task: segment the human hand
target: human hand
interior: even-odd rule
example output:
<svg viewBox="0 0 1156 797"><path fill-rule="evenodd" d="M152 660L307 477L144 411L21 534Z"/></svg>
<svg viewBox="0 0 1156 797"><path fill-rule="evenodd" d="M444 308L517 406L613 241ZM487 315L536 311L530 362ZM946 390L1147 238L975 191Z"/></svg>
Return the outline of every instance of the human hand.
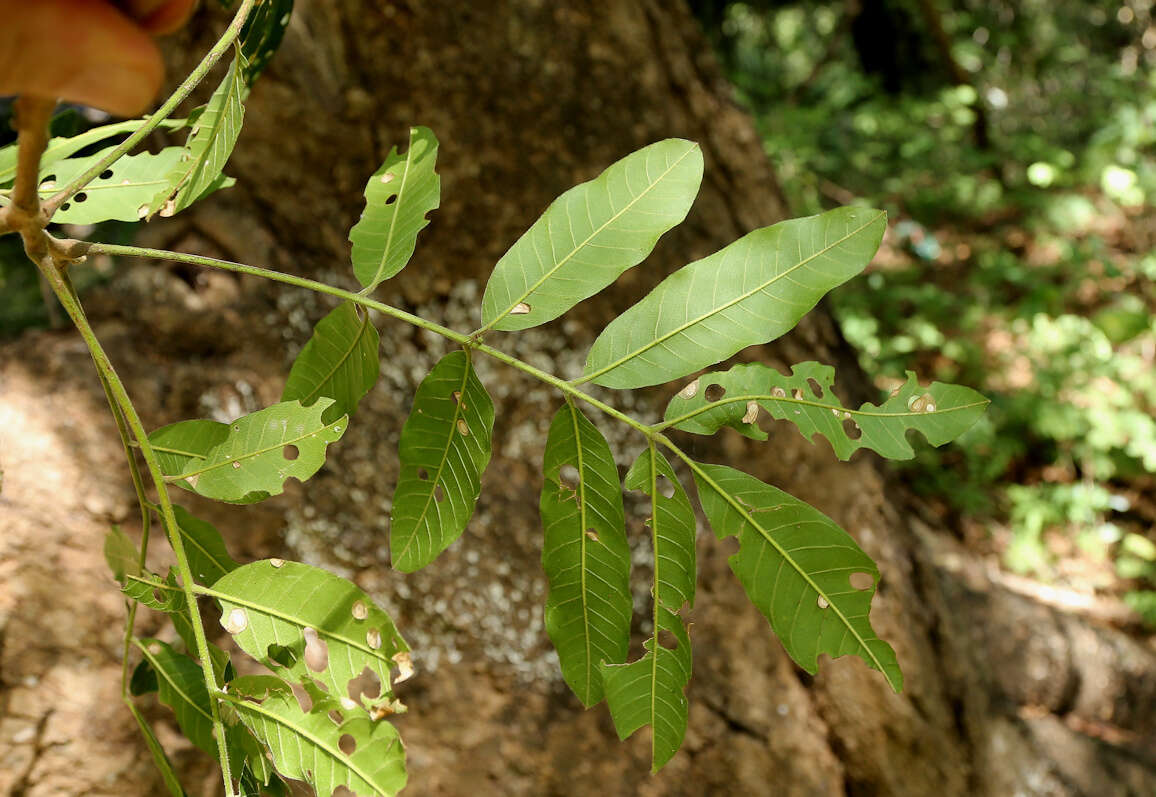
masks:
<svg viewBox="0 0 1156 797"><path fill-rule="evenodd" d="M97 107L118 115L132 116L141 113L155 97L163 77L163 62L151 36L171 32L183 26L197 0L0 0L0 81L0 95L21 94L60 99Z"/></svg>

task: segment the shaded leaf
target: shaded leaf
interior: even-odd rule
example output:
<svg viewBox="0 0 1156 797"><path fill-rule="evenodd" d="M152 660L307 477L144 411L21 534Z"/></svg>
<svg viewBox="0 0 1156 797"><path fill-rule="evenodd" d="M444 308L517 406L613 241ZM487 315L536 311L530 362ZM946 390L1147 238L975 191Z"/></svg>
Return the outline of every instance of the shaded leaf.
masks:
<svg viewBox="0 0 1156 797"><path fill-rule="evenodd" d="M687 265L660 283L651 293L608 325L595 341L588 356L582 380L613 388L632 388L663 383L723 360L746 346L768 342L786 332L829 291L862 271L874 255L886 226L884 212L857 208L839 208L820 215L787 221L754 231L706 258Z"/></svg>
<svg viewBox="0 0 1156 797"><path fill-rule="evenodd" d="M141 577L128 576L121 590L127 596L150 609L163 612L168 615L187 651L196 651L195 636L187 607L187 602L174 570L170 569L164 580L151 573Z"/></svg>
<svg viewBox="0 0 1156 797"><path fill-rule="evenodd" d="M63 187L65 181L61 180L50 167L62 160L85 148L114 137L134 132L147 121L143 119L135 119L93 128L77 135L69 137L55 137L50 139L40 161L40 181L50 177L58 187ZM14 180L16 172L18 147L14 144L0 149L0 186L7 185ZM167 119L161 121L158 126L162 129L178 129L188 124L188 119ZM90 158L77 159L91 163ZM73 173L79 174L82 170Z"/></svg>
<svg viewBox="0 0 1156 797"><path fill-rule="evenodd" d="M123 584L127 575L140 575L139 554L137 548L119 526L114 525L105 537L103 552L106 561L115 579Z"/></svg>
<svg viewBox="0 0 1156 797"><path fill-rule="evenodd" d="M390 668L401 666L403 671L409 669L408 648L389 617L358 586L329 572L298 563L272 559L243 565L220 579L210 592L221 603L221 623L245 652L284 676L303 683L317 681L326 685L329 694L337 698L344 696L356 700L358 695L349 694L350 682L367 668L381 680L381 702L392 699Z"/></svg>
<svg viewBox="0 0 1156 797"><path fill-rule="evenodd" d="M492 401L477 376L469 355L463 351L454 351L442 358L418 388L412 410L403 427L399 448L401 471L398 486L393 499L390 538L393 567L404 572L411 572L425 566L462 534L473 512L481 487L481 475L490 459L494 409Z"/></svg>
<svg viewBox="0 0 1156 797"><path fill-rule="evenodd" d="M343 786L358 795L395 795L406 785L404 747L396 729L387 722L375 722L363 715L347 716L339 723L330 718L327 710L339 704L328 702L308 714L302 711L288 684L268 676L244 676L230 684L228 698L243 722L271 751L277 771L286 777L305 781L314 787L319 797L330 797L336 788Z"/></svg>
<svg viewBox="0 0 1156 797"><path fill-rule="evenodd" d="M651 252L660 236L684 219L697 194L703 171L702 150L693 142L669 138L641 149L612 164L595 179L574 187L558 197L497 263L485 290L482 307L483 329L516 330L536 326L559 316L584 299L602 290Z"/></svg>
<svg viewBox="0 0 1156 797"><path fill-rule="evenodd" d="M244 115L244 98L247 92L244 74L247 64L239 49L227 72L194 124L186 141L182 157L165 177L167 185L153 197L148 208L149 217L160 210L161 216L170 216L186 208L211 189L217 186L222 170L232 151L240 132Z"/></svg>
<svg viewBox="0 0 1156 797"><path fill-rule="evenodd" d="M321 397L310 407L302 407L298 401L282 402L238 419L228 426L228 435L201 458L192 457L174 481L206 497L227 501L237 501L280 494L287 478L295 478L305 482L324 464L327 445L341 438L346 426L346 416L325 424L321 414L334 400Z"/></svg>
<svg viewBox="0 0 1156 797"><path fill-rule="evenodd" d="M625 534L624 511L617 470L609 447L599 430L569 401L558 410L550 426L544 457L540 510L545 532L542 560L550 587L545 610L545 627L557 651L563 678L587 708L599 702L604 695L598 664L624 662L628 653L632 600L629 587L630 553Z"/></svg>
<svg viewBox="0 0 1156 797"><path fill-rule="evenodd" d="M173 797L186 797L186 793L181 784L165 751L148 723L131 701L127 701L127 705L139 727L155 764L161 775L169 794Z"/></svg>
<svg viewBox="0 0 1156 797"><path fill-rule="evenodd" d="M247 85L251 86L266 66L279 47L289 23L294 5L294 0L265 0L254 7L246 20L239 36L240 50L245 60L244 74Z"/></svg>
<svg viewBox="0 0 1156 797"><path fill-rule="evenodd" d="M179 505L175 505L174 510L190 568L195 579L203 585L210 585L227 573L239 566L229 555L223 539L217 529L211 524L197 518Z"/></svg>
<svg viewBox="0 0 1156 797"><path fill-rule="evenodd" d="M825 653L834 658L850 653L884 674L895 691L902 689L902 676L893 649L876 635L867 618L879 575L875 564L843 529L813 507L744 473L725 466L690 463L703 509L717 537L738 536L741 549L728 560L752 602L761 610L792 659L808 673L816 673L819 654Z"/></svg>
<svg viewBox="0 0 1156 797"><path fill-rule="evenodd" d="M285 401L299 400L306 407L321 397L328 397L334 400L322 417L329 423L355 410L359 402L374 385L379 375L379 335L366 312L359 316L356 305L345 301L318 322L311 337L293 363L281 399Z"/></svg>
<svg viewBox="0 0 1156 797"><path fill-rule="evenodd" d="M817 433L828 439L839 459L846 460L859 448L869 448L890 459L911 459L915 454L905 435L908 430L918 430L934 446L950 442L972 426L982 415L990 401L970 388L936 382L923 389L912 371L907 373L907 381L880 405L865 403L857 410L845 410L833 390L834 368L813 362L793 365L790 377L762 364L740 364L727 371L703 375L669 401L664 422L680 430L709 435L726 425L753 439L764 440L768 437L758 424L758 409L764 409L774 418L792 421L809 440Z"/></svg>
<svg viewBox="0 0 1156 797"><path fill-rule="evenodd" d="M435 171L438 142L432 131L424 127L415 127L410 130L409 149L403 157L393 147L382 165L370 178L365 188L366 206L359 220L350 231L349 238L352 244L352 259L355 275L367 292L402 269L413 254L418 233L430 222L425 215L440 206L440 178Z"/></svg>
<svg viewBox="0 0 1156 797"><path fill-rule="evenodd" d="M644 644L647 652L640 660L625 665L601 664L601 670L608 704L619 738L625 739L644 725L651 725L652 771L658 771L677 751L686 732L688 707L684 691L691 675L692 659L689 637L682 621L676 613L685 604L693 605L695 585L695 520L690 501L666 459L651 444L639 457L628 472L624 484L627 489L643 490L650 498L650 519L654 557L653 617L654 633ZM662 644L662 631L673 635L674 648ZM671 485L672 495L665 497L663 481Z"/></svg>

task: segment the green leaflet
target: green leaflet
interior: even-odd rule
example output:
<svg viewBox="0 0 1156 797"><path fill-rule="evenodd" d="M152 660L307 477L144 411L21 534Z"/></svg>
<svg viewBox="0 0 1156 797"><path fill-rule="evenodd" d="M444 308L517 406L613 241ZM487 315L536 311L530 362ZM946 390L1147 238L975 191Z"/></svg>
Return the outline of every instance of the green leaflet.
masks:
<svg viewBox="0 0 1156 797"><path fill-rule="evenodd" d="M366 206L359 220L350 231L349 238L352 244L352 261L356 277L368 293L381 282L397 274L407 263L415 250L417 235L429 222L425 215L440 206L440 176L434 171L439 143L431 130L424 127L413 127L410 132L409 149L403 157L393 147L382 165L370 178L365 188Z"/></svg>
<svg viewBox="0 0 1156 797"><path fill-rule="evenodd" d="M559 196L497 263L485 290L482 307L483 329L518 330L536 326L559 316L584 299L602 290L651 252L660 236L684 219L697 194L703 171L702 150L693 142L671 138L643 148L614 163L592 181L578 185Z"/></svg>
<svg viewBox="0 0 1156 797"><path fill-rule="evenodd" d="M167 613L187 651L196 651L195 636L187 608L187 601L178 581L174 570L170 569L163 582L159 576L150 573L143 576L128 576L121 590L130 598L151 609Z"/></svg>
<svg viewBox="0 0 1156 797"><path fill-rule="evenodd" d="M217 529L211 524L197 518L181 506L175 505L174 510L178 526L190 568L196 581L204 585L211 585L221 577L239 566L229 555L223 539Z"/></svg>
<svg viewBox="0 0 1156 797"><path fill-rule="evenodd" d="M138 549L118 525L114 525L106 535L103 550L105 559L115 579L123 585L126 575L140 575Z"/></svg>
<svg viewBox="0 0 1156 797"><path fill-rule="evenodd" d="M267 0L256 5L246 20L239 36L240 50L246 61L244 73L247 85L251 87L281 44L285 31L288 26L294 5L294 0Z"/></svg>
<svg viewBox="0 0 1156 797"><path fill-rule="evenodd" d="M311 713L303 713L288 684L269 676L245 676L232 681L225 697L235 709L241 720L271 752L278 772L289 778L306 781L314 787L318 797L331 797L335 789L342 786L359 795L395 795L406 785L405 750L397 731L389 722L373 721L359 712L353 716L339 702L313 691L314 703ZM336 711L342 718L339 723L329 716Z"/></svg>
<svg viewBox="0 0 1156 797"><path fill-rule="evenodd" d="M902 676L893 649L873 632L868 617L879 574L874 563L845 531L813 507L746 474L725 466L687 462L692 469L704 512L718 537L738 536L741 549L728 560L750 599L768 619L789 655L808 673L816 672L821 652L836 658L846 654L858 655L871 667L883 673L895 691L902 689Z"/></svg>
<svg viewBox="0 0 1156 797"><path fill-rule="evenodd" d="M110 220L136 222L157 192L169 184L165 175L179 164L184 149L180 147L168 147L155 154L145 153L122 157L90 182L59 209L51 220L57 223L87 224ZM59 161L49 167L41 167L40 199L46 199L102 158L114 147L109 147L90 156ZM232 179L223 177L205 187L204 195L233 183Z"/></svg>
<svg viewBox="0 0 1156 797"><path fill-rule="evenodd" d="M768 435L758 426L759 409L765 409L773 418L792 421L809 440L817 433L828 439L840 460L847 460L858 448L869 448L890 459L911 459L915 454L905 435L908 430L917 429L935 447L951 441L972 426L984 412L990 401L969 388L936 382L924 390L913 372L907 372L907 381L881 405L865 403L857 410L845 410L833 390L834 368L811 362L793 365L790 377L762 364L740 364L725 372L708 373L688 385L668 403L664 423L684 431L709 435L726 425L753 439L766 440Z"/></svg>
<svg viewBox="0 0 1156 797"><path fill-rule="evenodd" d="M113 137L133 132L144 124L145 120L135 119L94 128L71 137L57 137L50 140L40 161L40 180L50 177L58 185L65 184L50 167L54 164L85 148ZM0 149L0 187L10 184L15 179L18 147L14 144ZM188 124L186 119L167 119L160 122L159 127L163 129L178 129Z"/></svg>
<svg viewBox="0 0 1156 797"><path fill-rule="evenodd" d="M238 48L228 71L195 122L185 144L183 156L165 177L167 185L153 196L147 210L149 218L159 210L162 216L170 216L186 208L217 184L238 137L244 116L244 100L247 90L244 74L248 64Z"/></svg>
<svg viewBox="0 0 1156 797"><path fill-rule="evenodd" d="M418 388L412 410L402 430L399 448L401 471L398 486L394 494L390 536L391 555L394 567L402 572L411 572L425 566L462 534L473 512L481 487L481 475L490 459L494 409L492 401L477 376L469 355L463 351L454 351L442 358Z"/></svg>
<svg viewBox="0 0 1156 797"><path fill-rule="evenodd" d="M146 744L169 792L172 797L187 797L186 793L182 786L164 749L155 735L151 727L136 707L131 701L126 701L126 705L136 721L145 739Z"/></svg>
<svg viewBox="0 0 1156 797"><path fill-rule="evenodd" d="M374 385L379 377L379 335L366 310L359 316L356 305L345 301L318 322L311 337L294 362L281 397L282 401L298 400L307 407L320 397L328 397L334 400L322 416L329 423L344 415L352 414L359 402Z"/></svg>
<svg viewBox="0 0 1156 797"><path fill-rule="evenodd" d="M177 422L153 431L149 436L149 441L157 457L161 471L168 478L176 477L193 462L203 461L209 452L229 436L229 425L208 419L196 419ZM190 486L182 480L177 480L176 485L192 491ZM261 495L256 500L266 497Z"/></svg>
<svg viewBox="0 0 1156 797"><path fill-rule="evenodd" d="M691 675L692 659L689 635L676 612L685 604L693 605L695 585L695 519L690 502L668 462L651 444L639 457L628 472L624 484L627 489L641 490L651 497L650 524L654 551L653 636L644 643L648 652L639 660L625 665L600 664L607 702L620 739L625 739L645 724L652 726L652 771L658 771L677 751L686 732L688 707L684 692ZM661 644L663 630L674 636L674 649ZM659 483L661 477L673 487L672 497L666 498Z"/></svg>
<svg viewBox="0 0 1156 797"><path fill-rule="evenodd" d="M287 478L308 479L324 464L326 447L342 437L348 419L344 416L329 424L322 421L322 413L334 400L321 397L310 407L303 407L296 401L279 403L238 419L231 424L224 440L207 451L202 458L192 457L180 473L171 476L172 480L206 497L224 501L245 501L280 494Z"/></svg>
<svg viewBox="0 0 1156 797"><path fill-rule="evenodd" d="M592 345L581 382L590 381L611 388L634 388L667 382L725 359L746 346L768 342L786 332L829 291L862 271L875 253L885 228L884 212L849 207L756 230L706 258L687 265L660 283L651 293L608 325Z"/></svg>
<svg viewBox="0 0 1156 797"><path fill-rule="evenodd" d="M381 680L380 704L392 700L390 667L400 667L402 679L411 672L407 647L390 618L356 585L331 573L299 563L270 559L243 565L220 579L210 593L221 603L221 624L246 653L287 677L303 682L321 682L335 699L345 697L357 701L357 694L349 694L350 682L367 668Z"/></svg>
<svg viewBox="0 0 1156 797"><path fill-rule="evenodd" d="M629 586L630 553L626 537L623 505L617 471L609 446L597 428L569 401L560 408L550 426L544 456L544 481L539 505L545 532L542 560L550 587L545 610L545 627L557 651L563 678L587 708L603 699L603 687L598 668L600 663L618 664L627 660L632 602Z"/></svg>

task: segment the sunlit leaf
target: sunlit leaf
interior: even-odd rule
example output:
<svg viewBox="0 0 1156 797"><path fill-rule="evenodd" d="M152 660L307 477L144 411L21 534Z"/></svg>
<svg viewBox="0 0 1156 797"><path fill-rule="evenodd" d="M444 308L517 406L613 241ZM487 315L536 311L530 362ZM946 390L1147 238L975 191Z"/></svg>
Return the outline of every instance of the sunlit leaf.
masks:
<svg viewBox="0 0 1156 797"><path fill-rule="evenodd" d="M344 716L339 723L330 717L329 710L341 712L340 703L327 701L309 713L302 711L288 684L268 676L244 676L229 685L229 699L242 721L271 751L276 768L283 776L311 783L319 797L330 797L340 785L359 795L396 795L406 784L405 750L397 731L389 722L375 722L363 715Z"/></svg>
<svg viewBox="0 0 1156 797"><path fill-rule="evenodd" d="M146 123L144 119L136 119L93 128L77 135L69 137L57 137L50 139L40 161L40 181L50 177L57 187L63 187L65 181L60 180L54 171L49 167L83 149L116 136L132 133ZM7 185L15 179L18 147L14 144L0 149L0 186ZM187 119L165 119L158 124L161 129L179 129L187 124ZM90 162L89 158L77 159Z"/></svg>
<svg viewBox="0 0 1156 797"><path fill-rule="evenodd" d="M545 627L557 651L564 680L588 708L603 698L603 686L598 667L601 662L616 664L627 660L632 602L629 586L630 553L625 534L624 511L617 470L609 446L599 430L569 401L560 408L550 426L545 449L540 507L545 533L542 561L550 585L545 610Z"/></svg>
<svg viewBox="0 0 1156 797"><path fill-rule="evenodd" d="M341 438L348 419L344 416L330 423L322 421L322 413L334 400L322 397L309 407L302 407L298 401L282 402L238 419L228 426L228 435L201 458L192 457L181 472L173 475L174 481L206 497L227 501L238 501L282 493L286 479L308 480L324 464L327 445Z"/></svg>
<svg viewBox="0 0 1156 797"><path fill-rule="evenodd" d="M155 735L151 727L136 707L130 700L127 704L129 710L138 724L154 762L158 769L171 797L186 797L186 793L182 786L164 749Z"/></svg>
<svg viewBox="0 0 1156 797"><path fill-rule="evenodd" d="M218 531L213 525L194 516L181 506L174 506L175 515L190 568L196 581L204 585L210 585L227 573L239 566L229 555L223 539Z"/></svg>
<svg viewBox="0 0 1156 797"><path fill-rule="evenodd" d="M469 355L463 351L455 351L443 357L418 388L412 410L403 427L399 447L401 473L393 501L390 542L393 567L404 572L411 572L425 566L462 534L473 512L481 487L481 475L490 459L494 409L492 401L478 378Z"/></svg>
<svg viewBox="0 0 1156 797"><path fill-rule="evenodd" d="M329 695L357 700L359 695L349 694L350 682L367 668L381 681L381 702L392 700L390 667L399 667L406 678L410 670L407 646L387 614L354 584L329 572L298 563L272 559L241 566L218 581L211 590L221 605L221 624L245 652L286 677L300 682L315 681L326 684Z"/></svg>
<svg viewBox="0 0 1156 797"><path fill-rule="evenodd" d="M642 261L653 249L659 237L684 219L699 190L703 169L701 149L693 142L669 138L634 152L607 168L599 177L564 192L499 260L487 285L482 304L483 327L504 330L526 329L549 321L615 281L623 272Z"/></svg>
<svg viewBox="0 0 1156 797"><path fill-rule="evenodd" d="M879 575L875 564L843 529L813 507L744 473L723 465L691 464L704 512L718 537L738 536L741 549L728 560L751 601L761 610L792 659L808 673L816 673L819 655L825 653L833 658L852 653L883 674L896 692L902 688L902 677L893 649L876 635L867 618Z"/></svg>
<svg viewBox="0 0 1156 797"><path fill-rule="evenodd" d="M382 165L370 178L365 188L366 206L359 220L350 231L349 238L352 244L352 259L355 275L366 291L370 291L381 282L397 274L408 262L414 251L418 234L429 222L425 215L440 205L440 178L435 172L438 142L432 131L424 127L415 127L411 129L408 151L402 156L393 148Z"/></svg>
<svg viewBox="0 0 1156 797"><path fill-rule="evenodd" d="M669 381L723 360L746 346L768 342L791 329L829 291L862 271L870 261L880 242L885 226L884 212L848 207L810 217L786 221L754 231L704 259L685 266L658 285L649 295L605 327L590 350L582 380L614 388L635 388Z"/></svg>
<svg viewBox="0 0 1156 797"><path fill-rule="evenodd" d="M159 211L162 216L169 216L186 208L216 185L239 135L244 115L244 100L247 90L244 74L246 62L239 49L226 74L192 127L185 145L183 155L165 177L167 185L153 196L148 208L149 216Z"/></svg>
<svg viewBox="0 0 1156 797"><path fill-rule="evenodd" d="M890 459L911 459L915 454L905 435L908 430L919 430L931 445L941 445L963 434L984 412L990 401L969 388L936 382L923 389L913 372L908 372L907 381L880 405L865 403L857 410L845 409L832 389L835 369L811 361L793 366L790 377L762 364L740 364L725 372L708 373L694 381L673 398L666 409L665 421L676 429L709 435L726 425L753 439L764 440L768 437L758 424L761 409L774 418L792 421L809 440L817 433L828 440L839 458L846 461L858 448L869 448Z"/></svg>
<svg viewBox="0 0 1156 797"><path fill-rule="evenodd" d="M119 526L114 525L106 535L103 551L106 561L115 579L123 584L127 575L140 575L138 548Z"/></svg>
<svg viewBox="0 0 1156 797"><path fill-rule="evenodd" d="M684 604L693 605L695 582L695 519L690 502L668 462L651 444L639 457L628 472L623 485L628 489L642 490L650 497L650 524L654 554L653 635L644 643L647 653L637 661L624 665L602 664L601 669L608 704L619 738L624 739L645 725L651 725L652 770L657 771L676 753L686 732L688 707L684 692L691 675L692 656L689 637L682 621L676 613ZM672 635L673 647L664 641L662 631ZM664 493L668 484L672 492L669 498Z"/></svg>
<svg viewBox="0 0 1156 797"><path fill-rule="evenodd" d="M293 363L282 396L282 401L298 400L307 407L320 397L331 397L335 402L323 413L323 419L328 422L353 412L361 399L375 384L379 375L379 335L369 318L368 312L359 313L355 305L345 301L318 322L311 337Z"/></svg>

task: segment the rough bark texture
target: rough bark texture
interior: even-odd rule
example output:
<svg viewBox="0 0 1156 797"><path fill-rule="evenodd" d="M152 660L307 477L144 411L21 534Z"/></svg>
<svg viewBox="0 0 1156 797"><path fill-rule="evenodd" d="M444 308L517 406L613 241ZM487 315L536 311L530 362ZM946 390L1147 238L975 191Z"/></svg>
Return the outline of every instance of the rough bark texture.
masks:
<svg viewBox="0 0 1156 797"><path fill-rule="evenodd" d="M1150 643L1010 591L910 504L869 456L845 465L785 427L762 446L729 435L689 444L705 460L736 462L821 508L854 535L884 571L872 621L897 650L908 684L900 696L857 660L826 661L814 679L795 668L727 569L728 549L702 528L690 725L684 749L659 775L650 776L644 734L620 744L604 709L584 711L562 684L542 628L537 466L556 397L517 374L485 363L480 371L499 408L494 452L476 517L461 541L421 573L403 577L388 568L386 532L398 434L418 381L445 348L440 339L382 321L383 375L322 474L283 497L248 509L183 501L224 531L237 558L282 554L336 569L364 586L392 612L417 652L418 675L401 689L411 712L397 722L408 743L412 794L529 795L1150 795L1156 792L1156 656ZM734 104L694 24L681 5L651 0L476 3L300 1L282 51L254 93L231 170L239 184L184 216L150 224L143 241L351 284L346 233L360 211L363 182L411 124L428 124L440 137L444 200L409 267L381 290L385 299L465 330L476 326L480 287L493 263L555 195L633 149L665 136L701 141L708 165L702 193L688 220L610 291L548 327L492 341L564 376L574 376L596 331L672 269L786 213L751 122ZM121 604L100 558L101 536L111 520L139 530L116 436L82 345L72 334L41 332L0 347L3 491L0 505L0 792L24 795L161 793L146 751L118 698ZM253 280L156 264L123 263L110 285L86 297L97 327L151 427L196 415L232 416L277 400L288 364L330 302ZM744 354L780 365L805 358L835 363L848 396L861 398L865 387L829 319L820 311L776 345ZM211 766L174 736L163 708L152 712L193 793L216 794ZM170 46L176 71L189 66L220 22L208 14ZM656 389L612 399L644 417L655 417L668 390ZM626 465L641 440L601 423ZM642 508L628 497L632 543L646 550ZM644 608L647 573L637 572L637 603Z"/></svg>

